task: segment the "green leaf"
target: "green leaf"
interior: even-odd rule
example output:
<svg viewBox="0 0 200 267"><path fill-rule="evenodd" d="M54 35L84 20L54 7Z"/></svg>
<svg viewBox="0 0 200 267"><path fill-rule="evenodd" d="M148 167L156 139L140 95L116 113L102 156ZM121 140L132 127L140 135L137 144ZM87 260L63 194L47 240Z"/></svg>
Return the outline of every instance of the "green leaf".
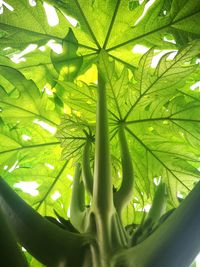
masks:
<svg viewBox="0 0 200 267"><path fill-rule="evenodd" d="M64 38L67 32L67 28L67 23L63 16L60 12L56 13L61 24L66 25L64 28L58 26L52 27L48 24L45 11L43 6L41 2L37 0L37 6L33 7L29 5L28 1L24 0L20 1L11 0L8 4L12 7L12 11L4 7L4 11L0 18L1 32L3 33L1 39L1 48L12 47L16 48L20 50L24 48L31 43L35 43L41 46L45 44L48 40L53 39L57 39ZM9 20L6 18L9 17Z"/></svg>
<svg viewBox="0 0 200 267"><path fill-rule="evenodd" d="M186 32L190 32L195 34L199 34L200 33L199 29L198 24L197 24L200 18L200 4L198 0L193 0L195 1L189 0L191 1L186 1L174 0L172 4L171 11L171 15L173 16L175 23L173 23L173 27L177 28Z"/></svg>
<svg viewBox="0 0 200 267"><path fill-rule="evenodd" d="M200 137L199 119L200 107L200 97L198 86L200 72L199 68L200 6L199 0L157 0L153 1L111 0L76 0L51 0L45 1L54 6L55 21L50 20L43 1L35 1L36 5L32 7L27 0L9 0L10 10L4 5L0 19L0 173L16 192L43 215L54 216L53 208L64 218L68 217L74 172L74 163L80 161L88 135L95 144L96 107L98 86L97 77L97 60L101 52L100 66L102 78L106 85L113 186L115 191L121 186L122 176L118 134L119 125L123 123L126 130L127 142L134 168L135 180L133 197L129 205L123 212L122 219L124 224L142 224L152 201L159 183L165 183L167 187L167 211L179 205L178 196L185 197L199 179ZM93 144L89 164L93 170L95 148ZM31 193L23 188L21 182L25 182L34 189ZM86 194L86 202L90 204L90 199ZM57 47L63 51L59 54ZM38 264L33 261L32 266Z"/></svg>
<svg viewBox="0 0 200 267"><path fill-rule="evenodd" d="M106 79L109 105L108 109L110 122L110 137L112 141L112 150L113 156L117 157L119 162L120 155L117 145L118 141L116 134L119 122L124 120L126 124L134 165L137 180L141 187L143 187L142 192L152 197L154 193L154 178L159 177L168 185L168 197L172 206L178 206L177 191L186 194L193 186L193 180L198 179L199 171L190 163L193 161L199 161L199 154L198 150L199 146L199 134L194 130L188 128L191 123L197 123L200 121L194 118L195 115L194 110L198 110L200 106L197 99L192 98L192 91L188 90L189 84L193 83L195 78L197 66L192 63L193 58L199 54L199 46L197 42L188 46L178 53L172 61L168 59L169 53L163 56L154 70L151 66L154 54L152 49L143 56L139 64L139 68L134 73L134 78L129 76L126 68L120 74L115 66L115 62L111 61L106 53L103 54L101 63L103 72ZM75 86L67 95L78 93L71 101L69 96L68 104L76 105L77 110L80 110L80 118L77 126L76 122L71 120L71 126L63 123L64 132L60 127L60 133L62 133L65 140L63 144L65 148L63 151L70 151L68 138L64 137L68 135L70 126L77 135L78 131L73 129L80 127L81 138L83 138L82 126L81 120L86 119L89 124L88 105L83 105L90 102L91 98L89 88L86 94L83 87L78 90ZM182 90L188 94L183 96L183 92L176 89L179 88L186 88ZM193 145L188 148L188 138ZM73 149L78 146L74 137L74 145ZM118 168L114 163L113 169ZM119 178L115 180L117 185ZM139 160L142 156L143 161Z"/></svg>

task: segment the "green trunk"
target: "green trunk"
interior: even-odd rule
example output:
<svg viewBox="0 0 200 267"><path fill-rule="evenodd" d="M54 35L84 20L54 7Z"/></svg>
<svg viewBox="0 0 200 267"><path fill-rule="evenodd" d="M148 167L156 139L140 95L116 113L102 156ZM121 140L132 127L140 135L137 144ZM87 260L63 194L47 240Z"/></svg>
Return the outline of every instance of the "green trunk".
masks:
<svg viewBox="0 0 200 267"><path fill-rule="evenodd" d="M17 244L14 234L10 228L9 224L5 217L4 218L4 214L0 208L0 248L1 252L0 261L0 266L3 267L28 267L28 263L26 261L21 249Z"/></svg>

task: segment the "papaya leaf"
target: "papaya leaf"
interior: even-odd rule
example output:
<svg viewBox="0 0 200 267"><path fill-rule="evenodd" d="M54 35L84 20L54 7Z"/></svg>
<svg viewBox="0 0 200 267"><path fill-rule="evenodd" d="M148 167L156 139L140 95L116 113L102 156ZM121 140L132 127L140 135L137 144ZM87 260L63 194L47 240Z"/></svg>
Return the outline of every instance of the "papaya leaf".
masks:
<svg viewBox="0 0 200 267"><path fill-rule="evenodd" d="M88 165L93 173L95 142L96 110L99 86L97 77L101 77L100 82L107 91L107 105L112 172L112 182L109 186L110 194L119 189L123 178L119 145L119 128L123 125L134 173L134 189L130 203L122 214L122 223L134 226L144 223L159 184L166 184L167 211L178 207L199 179L200 139L199 117L200 107L199 82L200 28L200 0L156 0L152 1L112 0L66 0L9 0L8 3L3 0L0 10L0 173L9 184L23 199L44 216L54 217L54 208L61 220L68 217L74 177L74 163L81 162L85 144L89 139L92 144ZM91 205L89 196L85 195L86 203ZM165 222L152 231L152 236ZM106 190L102 187L102 195Z"/></svg>

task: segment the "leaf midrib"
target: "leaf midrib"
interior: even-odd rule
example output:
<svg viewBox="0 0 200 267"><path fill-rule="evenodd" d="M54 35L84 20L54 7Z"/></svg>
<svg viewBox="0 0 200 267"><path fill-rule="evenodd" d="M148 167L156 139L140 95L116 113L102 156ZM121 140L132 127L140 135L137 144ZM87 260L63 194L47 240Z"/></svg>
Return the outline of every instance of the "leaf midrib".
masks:
<svg viewBox="0 0 200 267"><path fill-rule="evenodd" d="M42 119L43 120L47 121L57 127L59 127L57 126L59 125L54 122L46 118L41 115L25 109L23 108L10 103L0 100L0 103L7 105L12 107L23 111L24 112L34 115L36 117L38 117Z"/></svg>
<svg viewBox="0 0 200 267"><path fill-rule="evenodd" d="M196 159L195 159L183 154L171 152L172 151L167 151L155 149L154 149L151 151L163 154L167 154L171 155L178 156L182 159L186 160L190 160L191 161L196 162ZM174 171L176 171L175 169Z"/></svg>
<svg viewBox="0 0 200 267"><path fill-rule="evenodd" d="M19 31L20 30L30 33L31 33L37 36L39 35L45 38L44 39L44 40L48 39L52 39L61 41L62 42L64 38L63 36L63 38L56 36L48 34L35 32L31 30L23 28L17 27L13 25L7 24L0 22L0 25L3 25L4 26L13 28ZM77 44L80 46L94 51L98 51L99 50L93 47L90 47L90 46L79 43ZM75 45L76 43L68 41L66 41L67 43ZM29 43L30 45L30 42Z"/></svg>
<svg viewBox="0 0 200 267"><path fill-rule="evenodd" d="M65 169L66 168L69 161L70 160L66 160L64 164L55 178L53 182L50 186L48 190L45 194L43 198L39 201L39 203L36 208L36 210L38 210L42 204L47 198L50 192L51 192L55 185L57 183ZM81 144L80 146L71 152L68 156L69 157L78 150L82 148L84 145L85 144Z"/></svg>
<svg viewBox="0 0 200 267"><path fill-rule="evenodd" d="M51 142L49 143L36 144L34 145L23 146L16 148L10 149L8 150L0 151L0 155L16 151L18 151L26 149L33 149L35 148L47 146L60 145L60 142Z"/></svg>
<svg viewBox="0 0 200 267"><path fill-rule="evenodd" d="M200 119L198 120L189 119L185 118L173 118L167 117L163 117L161 118L151 118L138 120L126 122L127 125L136 123L140 123L141 121L141 123L156 121L169 121L175 125L180 128L195 139L199 141L200 141L200 137L199 139L198 137L194 135L183 127L177 123L179 121L195 123L200 123Z"/></svg>
<svg viewBox="0 0 200 267"><path fill-rule="evenodd" d="M146 122L153 121L168 121L166 120L173 121L180 121L195 122L200 123L200 119L196 119L182 118L173 118L169 116L167 117L161 117L153 118L141 119L129 121L125 121L127 122L124 124L128 125L136 123Z"/></svg>
<svg viewBox="0 0 200 267"><path fill-rule="evenodd" d="M173 25L182 21L189 18L190 17L194 16L199 13L200 13L200 10L197 11L189 15L179 19L171 22L161 27L148 32L144 34L142 34L138 36L124 42L114 46L106 50L108 52L109 52L116 49L126 45L130 43L138 40L152 34L156 32L158 32L168 27L172 27Z"/></svg>
<svg viewBox="0 0 200 267"><path fill-rule="evenodd" d="M140 95L140 96L135 102L129 110L124 118L125 121L131 113L135 107L146 94L163 76L170 70L178 63L182 60L183 57L188 54L188 49L183 55L172 63L169 68L166 69L161 75L157 77L153 83L141 94Z"/></svg>
<svg viewBox="0 0 200 267"><path fill-rule="evenodd" d="M127 126L126 128L127 132L136 140L138 141L138 143L144 147L146 151L148 151L162 166L172 175L173 175L174 178L181 184L189 191L191 190L173 173L171 169L169 169L169 167L161 160L160 160L158 156L154 154L152 150L145 144L144 144L142 140L140 140Z"/></svg>
<svg viewBox="0 0 200 267"><path fill-rule="evenodd" d="M116 5L111 21L109 26L108 31L106 35L106 37L103 45L103 49L106 49L106 47L110 37L110 35L112 31L113 26L118 12L121 1L122 0L118 0L116 4Z"/></svg>
<svg viewBox="0 0 200 267"><path fill-rule="evenodd" d="M43 197L39 202L39 203L36 208L36 210L38 210L42 204L46 199L54 187L57 182L64 171L69 161L70 160L66 160L64 164L58 173L53 182L50 186L48 190Z"/></svg>
<svg viewBox="0 0 200 267"><path fill-rule="evenodd" d="M101 49L101 47L97 39L96 38L96 37L86 17L78 1L79 0L75 0L73 1L77 4L76 5L78 8L84 20L89 31L91 36L99 50Z"/></svg>

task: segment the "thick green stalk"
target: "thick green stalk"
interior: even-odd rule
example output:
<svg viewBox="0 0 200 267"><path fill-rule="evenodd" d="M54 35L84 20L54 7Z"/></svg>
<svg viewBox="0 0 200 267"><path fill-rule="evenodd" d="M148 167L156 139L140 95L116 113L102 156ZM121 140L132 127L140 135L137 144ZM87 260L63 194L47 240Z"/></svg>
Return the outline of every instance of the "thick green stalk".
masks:
<svg viewBox="0 0 200 267"><path fill-rule="evenodd" d="M119 142L121 155L122 173L122 182L120 188L114 195L114 201L116 209L117 210L119 215L121 215L123 209L129 202L132 199L133 195L134 175L132 160L128 146L123 125L123 124L119 126Z"/></svg>
<svg viewBox="0 0 200 267"><path fill-rule="evenodd" d="M95 196L93 202L96 209L98 209L101 214L106 214L113 209L113 193L112 184L111 167L109 146L108 125L107 111L106 94L106 89L105 80L101 71L101 67L98 70L98 95L96 123L96 130L95 157L94 180L93 196Z"/></svg>
<svg viewBox="0 0 200 267"><path fill-rule="evenodd" d="M154 196L152 205L147 218L148 219L152 220L155 224L158 221L165 211L166 207L166 186L163 182L163 184L159 184L156 191Z"/></svg>
<svg viewBox="0 0 200 267"><path fill-rule="evenodd" d="M86 190L92 195L93 191L93 176L91 170L90 163L90 159L91 143L90 141L86 141L83 151L82 168L83 179Z"/></svg>
<svg viewBox="0 0 200 267"><path fill-rule="evenodd" d="M70 220L74 227L81 232L83 232L84 228L84 223L83 219L85 215L85 211L84 213L85 207L85 197L83 181L81 181L81 165L79 164L77 164L75 170L73 185L71 202L70 207Z"/></svg>
<svg viewBox="0 0 200 267"><path fill-rule="evenodd" d="M153 228L158 222L160 218L163 214L165 212L166 206L166 199L167 201L166 194L166 185L164 184L159 184L157 188L154 196L152 205L147 217L144 221L134 233L132 237L131 243L133 245L137 244L141 242L152 232Z"/></svg>
<svg viewBox="0 0 200 267"><path fill-rule="evenodd" d="M18 245L13 232L12 231L9 226L9 224L4 215L1 209L0 210L0 250L1 254L0 259L0 266L3 267L28 267L28 265L24 256L22 253L22 251Z"/></svg>
<svg viewBox="0 0 200 267"><path fill-rule="evenodd" d="M62 263L62 267L71 266L80 266L84 255L84 245L89 242L88 237L72 233L62 229L41 216L20 198L5 182L1 177L0 180L0 206L13 229L21 245L27 249L33 256L45 265L50 266L57 266Z"/></svg>
<svg viewBox="0 0 200 267"><path fill-rule="evenodd" d="M117 233L112 233L112 219L115 212L113 201L113 191L111 171L111 163L109 145L108 122L107 112L106 93L106 86L105 77L103 73L103 57L105 52L103 51L99 55L98 74L98 88L97 105L96 122L95 155L94 177L93 190L92 211L94 215L94 219L96 231L97 240L99 247L99 256L93 256L100 259L99 267L110 267L110 259L113 247L112 244L113 240L118 239L113 236Z"/></svg>
<svg viewBox="0 0 200 267"><path fill-rule="evenodd" d="M116 261L119 264L126 264L127 267L172 267L189 267L200 250L200 204L200 183L195 187L181 204L169 217L162 225L145 240L137 246L116 255Z"/></svg>

